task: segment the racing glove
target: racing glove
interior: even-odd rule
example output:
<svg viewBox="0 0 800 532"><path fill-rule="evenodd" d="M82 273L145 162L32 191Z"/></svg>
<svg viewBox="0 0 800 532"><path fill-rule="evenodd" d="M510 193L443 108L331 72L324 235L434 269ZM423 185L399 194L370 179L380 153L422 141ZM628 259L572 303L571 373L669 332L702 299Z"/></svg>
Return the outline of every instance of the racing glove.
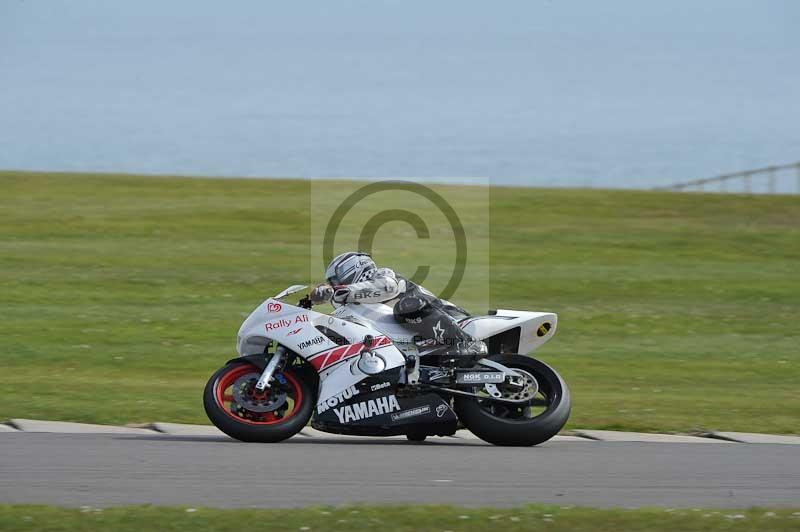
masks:
<svg viewBox="0 0 800 532"><path fill-rule="evenodd" d="M315 287L312 291L310 295L311 302L314 304L321 304L326 303L330 300L333 295L334 290L330 285L326 284L322 284Z"/></svg>

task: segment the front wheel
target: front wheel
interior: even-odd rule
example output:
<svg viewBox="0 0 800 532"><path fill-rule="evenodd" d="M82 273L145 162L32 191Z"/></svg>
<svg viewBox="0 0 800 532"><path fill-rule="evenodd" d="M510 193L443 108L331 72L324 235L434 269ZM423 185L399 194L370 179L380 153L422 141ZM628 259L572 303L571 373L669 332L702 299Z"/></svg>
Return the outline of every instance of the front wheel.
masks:
<svg viewBox="0 0 800 532"><path fill-rule="evenodd" d="M277 373L269 388L260 393L254 387L261 374L260 370L250 362L236 360L218 370L209 380L205 388L203 399L206 414L215 426L233 438L248 442L277 442L289 438L298 432L305 426L312 414L314 398L311 386L306 382L290 367L285 368L281 373Z"/></svg>
<svg viewBox="0 0 800 532"><path fill-rule="evenodd" d="M489 358L519 372L526 379L523 389L513 388L507 385L491 385L490 392L484 392L485 388L475 389L482 397L454 396L454 408L461 422L478 437L492 444L508 446L528 446L540 444L555 436L567 422L570 413L571 403L568 387L558 373L546 364L531 357L513 354L493 356ZM515 404L493 401L492 396L519 401Z"/></svg>

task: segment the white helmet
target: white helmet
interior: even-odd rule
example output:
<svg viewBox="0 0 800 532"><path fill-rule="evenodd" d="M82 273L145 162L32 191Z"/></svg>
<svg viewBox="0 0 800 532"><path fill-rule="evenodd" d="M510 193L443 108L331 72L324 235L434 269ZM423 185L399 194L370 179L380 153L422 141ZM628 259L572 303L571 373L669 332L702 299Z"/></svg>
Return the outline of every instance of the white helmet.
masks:
<svg viewBox="0 0 800 532"><path fill-rule="evenodd" d="M376 270L376 264L368 254L359 252L346 252L333 259L326 270L325 275L328 282L333 286L346 285L368 279L371 273Z"/></svg>

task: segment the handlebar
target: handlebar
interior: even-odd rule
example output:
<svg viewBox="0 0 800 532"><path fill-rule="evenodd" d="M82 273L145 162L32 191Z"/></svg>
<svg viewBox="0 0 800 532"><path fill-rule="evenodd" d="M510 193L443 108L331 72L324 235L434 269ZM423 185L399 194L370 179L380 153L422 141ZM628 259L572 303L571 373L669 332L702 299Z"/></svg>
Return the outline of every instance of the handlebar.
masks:
<svg viewBox="0 0 800 532"><path fill-rule="evenodd" d="M298 301L298 306L305 309L311 309L313 305L310 298L310 294L306 294L305 296Z"/></svg>

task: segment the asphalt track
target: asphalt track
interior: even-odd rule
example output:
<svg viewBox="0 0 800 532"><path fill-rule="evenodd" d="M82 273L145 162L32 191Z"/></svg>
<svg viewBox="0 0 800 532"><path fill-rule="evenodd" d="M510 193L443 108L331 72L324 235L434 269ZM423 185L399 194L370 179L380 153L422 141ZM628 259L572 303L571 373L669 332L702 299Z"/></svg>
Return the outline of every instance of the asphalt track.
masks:
<svg viewBox="0 0 800 532"><path fill-rule="evenodd" d="M436 438L420 445L398 440L360 439L354 441L297 437L279 444L244 444L221 437L146 435L18 433L0 433L0 503L46 503L66 506L140 504L228 507L279 507L360 503L449 503L465 505L506 505L533 502L567 505L701 507L800 506L800 446L759 444L622 443L554 441L535 448L499 448L468 441Z"/></svg>

